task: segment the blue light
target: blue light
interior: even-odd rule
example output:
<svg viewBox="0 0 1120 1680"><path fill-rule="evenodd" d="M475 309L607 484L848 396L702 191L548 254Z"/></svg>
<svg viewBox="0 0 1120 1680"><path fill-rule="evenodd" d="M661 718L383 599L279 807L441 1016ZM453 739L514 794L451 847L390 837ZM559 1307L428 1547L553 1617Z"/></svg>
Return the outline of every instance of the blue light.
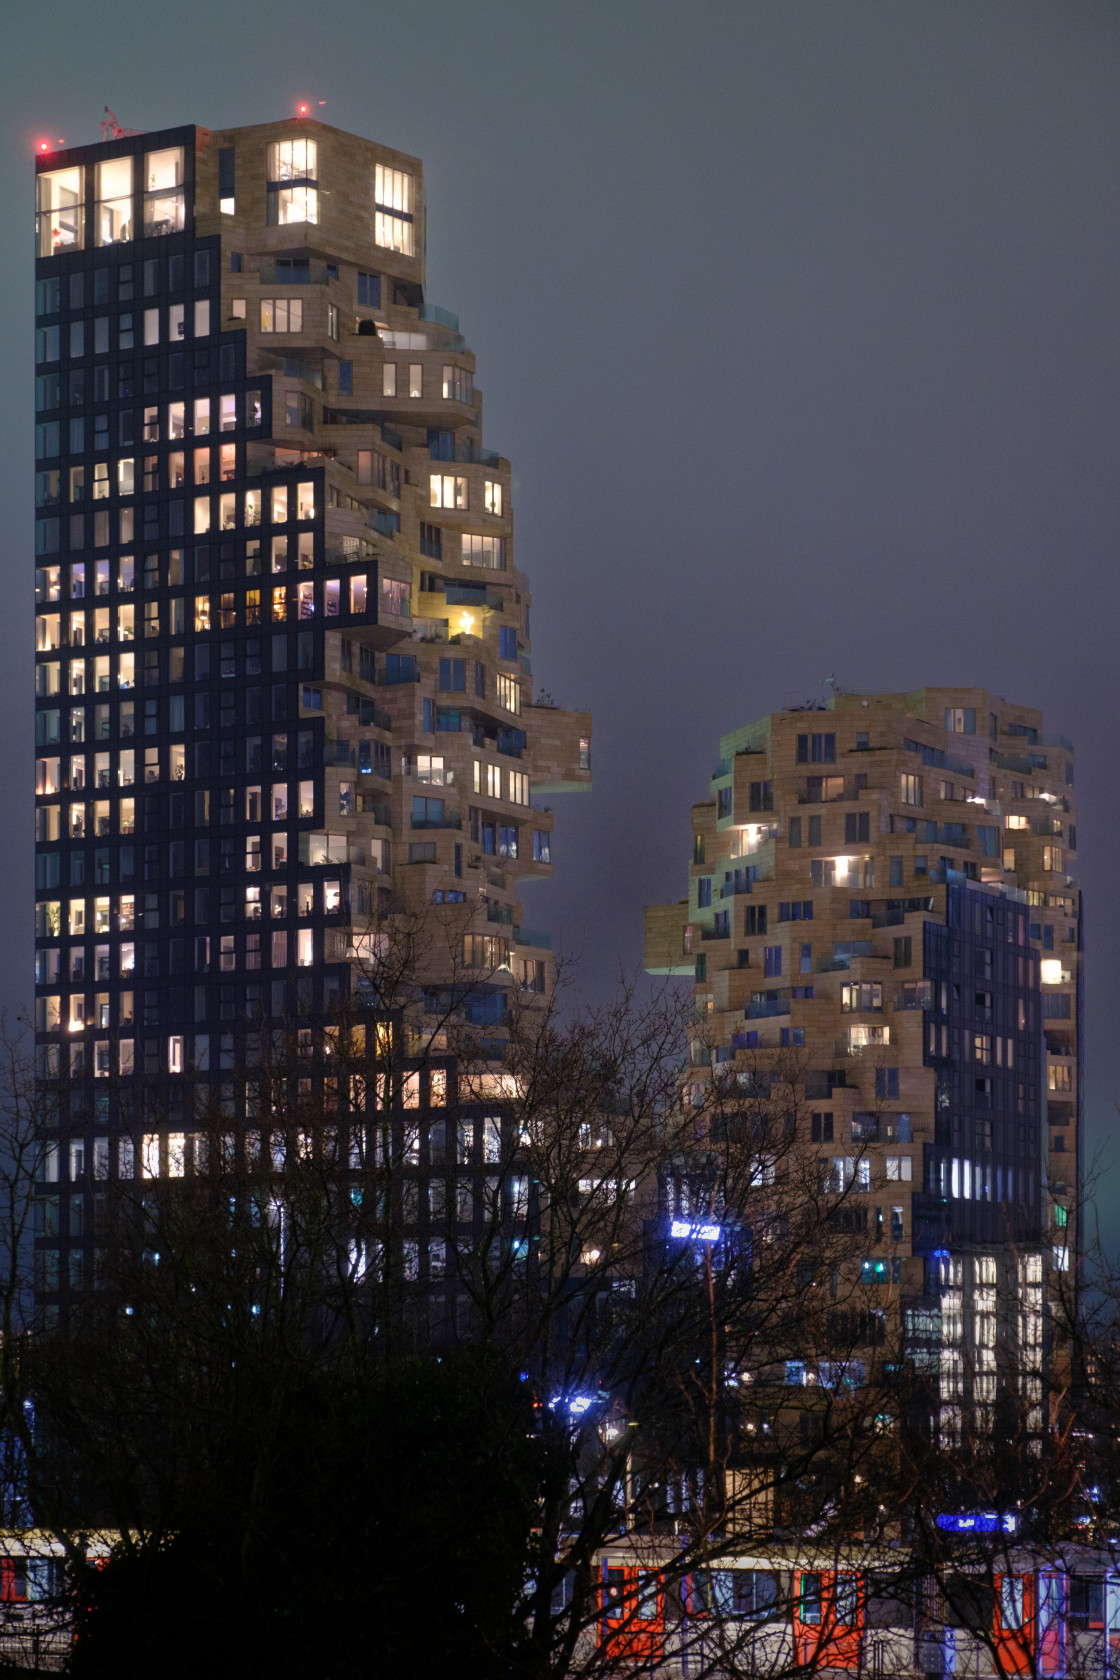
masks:
<svg viewBox="0 0 1120 1680"><path fill-rule="evenodd" d="M576 1394L566 1396L559 1393L549 1401L550 1409L566 1408L573 1417L583 1416L602 1396L597 1395Z"/></svg>
<svg viewBox="0 0 1120 1680"><path fill-rule="evenodd" d="M936 1518L936 1526L943 1531L954 1533L993 1533L998 1531L1008 1534L1017 1533L1018 1519L1014 1514L1000 1514L990 1511L973 1513L939 1514Z"/></svg>
<svg viewBox="0 0 1120 1680"><path fill-rule="evenodd" d="M670 1238L708 1243L720 1243L722 1234L720 1225L703 1222L691 1222L680 1220L672 1220L670 1228Z"/></svg>

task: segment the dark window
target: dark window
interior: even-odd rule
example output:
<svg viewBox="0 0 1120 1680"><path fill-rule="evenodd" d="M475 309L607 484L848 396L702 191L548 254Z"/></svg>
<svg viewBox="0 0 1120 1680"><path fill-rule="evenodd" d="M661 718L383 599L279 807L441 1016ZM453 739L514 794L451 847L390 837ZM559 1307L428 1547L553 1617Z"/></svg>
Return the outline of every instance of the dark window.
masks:
<svg viewBox="0 0 1120 1680"><path fill-rule="evenodd" d="M757 935L764 935L767 931L767 907L763 905L755 906L746 906L745 915L745 932L746 936Z"/></svg>
<svg viewBox="0 0 1120 1680"><path fill-rule="evenodd" d="M772 783L768 781L754 782L750 783L749 806L751 811L773 810L773 796Z"/></svg>
<svg viewBox="0 0 1120 1680"><path fill-rule="evenodd" d="M845 818L845 843L854 843L870 841L870 814L866 812L859 813L846 813Z"/></svg>
<svg viewBox="0 0 1120 1680"><path fill-rule="evenodd" d="M899 1094L898 1068L877 1068L875 1078L875 1094L878 1099L897 1099Z"/></svg>
<svg viewBox="0 0 1120 1680"><path fill-rule="evenodd" d="M466 693L466 663L464 659L441 658L439 662L439 687L441 691Z"/></svg>
<svg viewBox="0 0 1120 1680"><path fill-rule="evenodd" d="M779 921L805 921L813 919L813 901L782 901L779 906Z"/></svg>
<svg viewBox="0 0 1120 1680"><path fill-rule="evenodd" d="M823 1142L830 1143L834 1141L834 1116L832 1112L811 1112L811 1141L818 1143Z"/></svg>
<svg viewBox="0 0 1120 1680"><path fill-rule="evenodd" d="M720 819L732 816L733 806L733 788L729 786L718 790L717 795L717 815Z"/></svg>
<svg viewBox="0 0 1120 1680"><path fill-rule="evenodd" d="M712 901L712 877L698 877L697 882L697 902L698 908L710 907Z"/></svg>
<svg viewBox="0 0 1120 1680"><path fill-rule="evenodd" d="M429 558L442 559L442 531L441 527L425 522L420 523L420 543L421 553Z"/></svg>

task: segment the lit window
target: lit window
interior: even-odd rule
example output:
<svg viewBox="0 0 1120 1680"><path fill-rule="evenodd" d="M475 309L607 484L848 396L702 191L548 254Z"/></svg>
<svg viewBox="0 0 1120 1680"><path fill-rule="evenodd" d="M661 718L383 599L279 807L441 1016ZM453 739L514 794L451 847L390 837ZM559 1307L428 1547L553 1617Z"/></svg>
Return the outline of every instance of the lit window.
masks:
<svg viewBox="0 0 1120 1680"><path fill-rule="evenodd" d="M145 154L144 206L144 233L146 237L167 235L183 231L185 223L184 151L181 146Z"/></svg>
<svg viewBox="0 0 1120 1680"><path fill-rule="evenodd" d="M271 143L268 150L268 193L267 218L269 226L318 222L317 143L313 138Z"/></svg>
<svg viewBox="0 0 1120 1680"><path fill-rule="evenodd" d="M302 318L303 300L286 298L266 299L261 298L260 303L260 329L262 333L287 332L297 333L303 330Z"/></svg>
<svg viewBox="0 0 1120 1680"><path fill-rule="evenodd" d="M901 788L901 800L903 804L914 806L921 806L923 802L922 791L922 779L919 775L910 773L902 773L900 778Z"/></svg>
<svg viewBox="0 0 1120 1680"><path fill-rule="evenodd" d="M521 696L520 685L514 677L501 673L495 673L495 694L499 705L512 713L520 714L521 709Z"/></svg>
<svg viewBox="0 0 1120 1680"><path fill-rule="evenodd" d="M96 174L95 241L97 245L106 245L128 241L132 238L132 223L133 159L129 156L98 163Z"/></svg>
<svg viewBox="0 0 1120 1680"><path fill-rule="evenodd" d="M496 481L484 481L484 504L486 512L500 516L503 511L503 496L501 483Z"/></svg>
<svg viewBox="0 0 1120 1680"><path fill-rule="evenodd" d="M82 248L84 241L84 173L80 166L40 173L37 179L36 251L39 256L48 257L63 251Z"/></svg>
<svg viewBox="0 0 1120 1680"><path fill-rule="evenodd" d="M430 505L437 508L464 510L468 509L468 482L465 477L433 474L430 478Z"/></svg>
<svg viewBox="0 0 1120 1680"><path fill-rule="evenodd" d="M461 558L464 565L473 565L498 570L505 570L505 539L501 537L464 534L462 538Z"/></svg>
<svg viewBox="0 0 1120 1680"><path fill-rule="evenodd" d="M375 224L374 237L377 245L410 256L414 254L413 209L413 178L406 172L378 164L375 168Z"/></svg>
<svg viewBox="0 0 1120 1680"><path fill-rule="evenodd" d="M468 370L452 364L444 364L442 368L442 394L444 399L457 401L469 405L473 399L473 377Z"/></svg>

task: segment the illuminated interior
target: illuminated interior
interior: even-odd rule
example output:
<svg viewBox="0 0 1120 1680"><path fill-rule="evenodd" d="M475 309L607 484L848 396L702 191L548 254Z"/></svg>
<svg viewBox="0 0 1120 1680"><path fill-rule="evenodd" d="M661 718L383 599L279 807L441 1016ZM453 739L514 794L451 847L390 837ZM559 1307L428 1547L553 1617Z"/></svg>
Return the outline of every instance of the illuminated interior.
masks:
<svg viewBox="0 0 1120 1680"><path fill-rule="evenodd" d="M123 157L98 164L96 174L95 235L96 244L103 246L130 241L133 235L132 193L133 189L133 158Z"/></svg>
<svg viewBox="0 0 1120 1680"><path fill-rule="evenodd" d="M81 249L83 241L83 171L81 166L41 173L37 181L37 255L45 257L67 250Z"/></svg>
<svg viewBox="0 0 1120 1680"><path fill-rule="evenodd" d="M161 236L182 231L185 225L184 152L181 146L146 154L145 159L144 232L147 236Z"/></svg>

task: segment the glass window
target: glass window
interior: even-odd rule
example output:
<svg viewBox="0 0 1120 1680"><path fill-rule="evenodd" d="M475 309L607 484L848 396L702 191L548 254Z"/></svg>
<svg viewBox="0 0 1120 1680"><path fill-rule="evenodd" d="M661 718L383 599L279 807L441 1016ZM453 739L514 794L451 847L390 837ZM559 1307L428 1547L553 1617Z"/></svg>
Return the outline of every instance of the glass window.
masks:
<svg viewBox="0 0 1120 1680"><path fill-rule="evenodd" d="M413 226L411 222L387 214L379 210L375 214L375 243L379 246L410 256L414 254Z"/></svg>
<svg viewBox="0 0 1120 1680"><path fill-rule="evenodd" d="M302 332L303 300L286 298L270 299L261 298L260 303L260 329L262 333L283 332Z"/></svg>
<svg viewBox="0 0 1120 1680"><path fill-rule="evenodd" d="M380 246L408 255L414 255L413 211L413 178L406 172L378 164L375 168L375 242Z"/></svg>
<svg viewBox="0 0 1120 1680"><path fill-rule="evenodd" d="M133 236L133 159L129 156L98 163L96 173L95 239L98 246L130 241Z"/></svg>
<svg viewBox="0 0 1120 1680"><path fill-rule="evenodd" d="M145 236L159 236L182 231L185 223L184 152L183 147L175 147L145 154L144 230Z"/></svg>
<svg viewBox="0 0 1120 1680"><path fill-rule="evenodd" d="M273 184L317 179L317 142L313 139L303 138L272 143L269 147L269 182Z"/></svg>
<svg viewBox="0 0 1120 1680"><path fill-rule="evenodd" d="M268 152L268 225L285 225L295 223L318 223L317 142L311 138L271 143Z"/></svg>
<svg viewBox="0 0 1120 1680"><path fill-rule="evenodd" d="M430 505L437 508L458 509L465 510L468 505L468 496L467 481L466 477L447 475L430 475Z"/></svg>
<svg viewBox="0 0 1120 1680"><path fill-rule="evenodd" d="M36 247L38 256L51 256L65 250L82 248L84 229L84 181L82 167L71 168L40 173L37 180L37 208Z"/></svg>

